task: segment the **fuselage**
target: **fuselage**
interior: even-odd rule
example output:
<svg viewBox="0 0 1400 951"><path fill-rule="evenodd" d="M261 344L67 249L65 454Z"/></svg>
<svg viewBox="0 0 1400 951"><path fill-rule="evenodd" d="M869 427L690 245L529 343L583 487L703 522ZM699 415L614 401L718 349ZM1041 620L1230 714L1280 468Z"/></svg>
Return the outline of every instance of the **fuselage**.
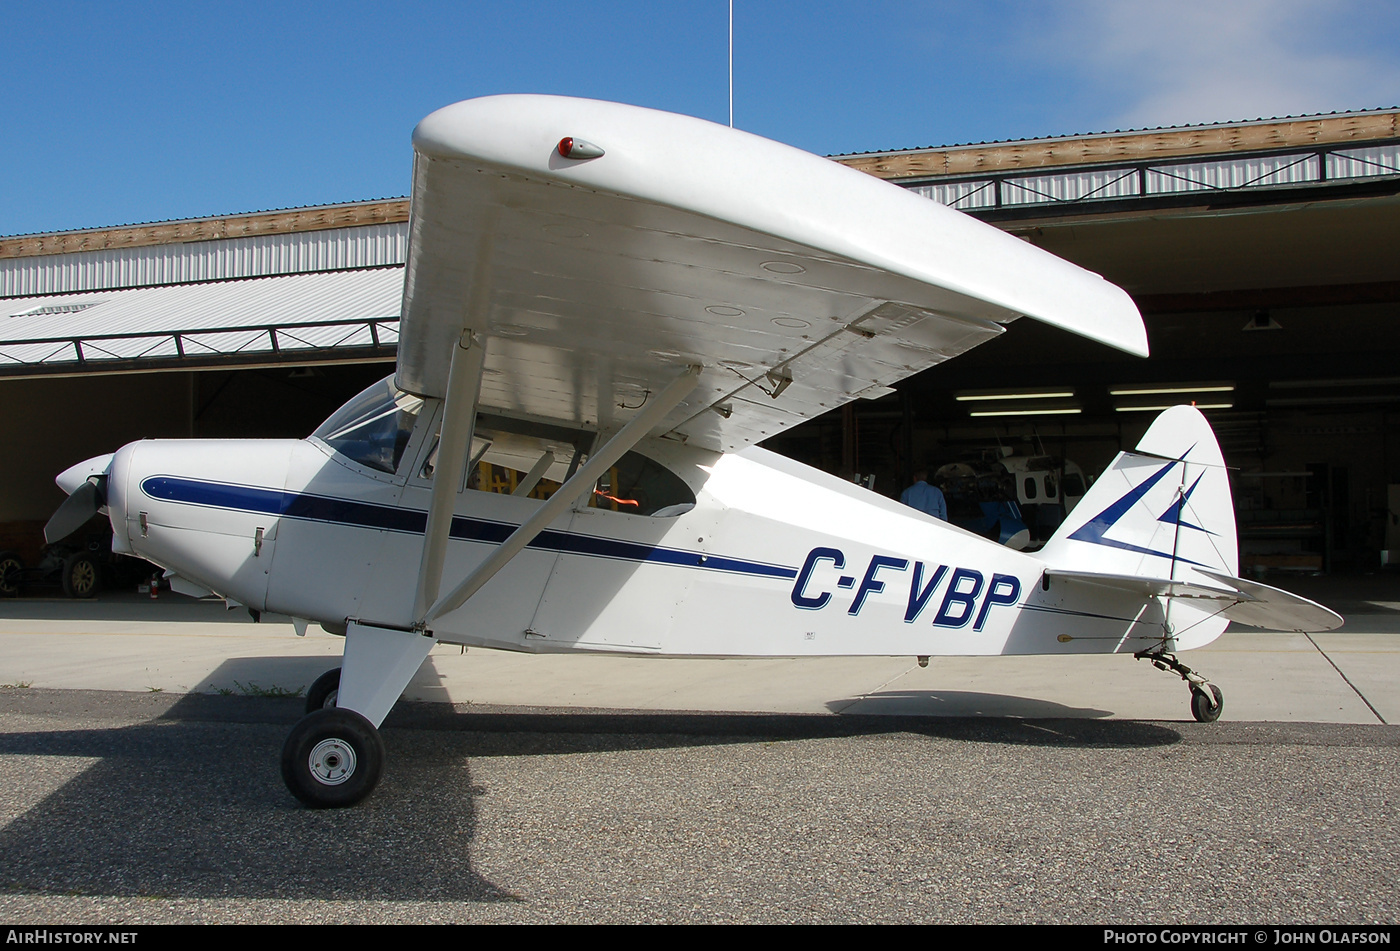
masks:
<svg viewBox="0 0 1400 951"><path fill-rule="evenodd" d="M693 491L694 502L647 515L581 503L559 518L467 603L433 622L433 635L450 643L539 652L578 650L722 656L879 655L1132 652L1160 638L1161 615L1133 598L1106 591L1090 605L1042 584L1045 564L853 485L757 448L722 455L655 438L637 447ZM415 438L395 473L358 464L316 437L303 440L150 440L130 444L115 454L107 489L116 550L144 557L197 586L256 609L308 619L338 630L349 619L392 626L410 626L431 485L419 464L427 443ZM458 493L443 584L465 576L539 506L539 500L469 487Z"/></svg>

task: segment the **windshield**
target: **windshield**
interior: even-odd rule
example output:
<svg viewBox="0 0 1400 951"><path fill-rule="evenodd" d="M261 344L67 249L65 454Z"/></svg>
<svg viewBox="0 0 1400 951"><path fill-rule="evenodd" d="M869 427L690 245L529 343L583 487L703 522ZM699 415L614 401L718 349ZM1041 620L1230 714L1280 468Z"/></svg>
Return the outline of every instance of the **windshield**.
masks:
<svg viewBox="0 0 1400 951"><path fill-rule="evenodd" d="M391 376L368 387L329 417L313 434L337 452L362 465L388 473L396 471L422 405L422 399L397 390Z"/></svg>

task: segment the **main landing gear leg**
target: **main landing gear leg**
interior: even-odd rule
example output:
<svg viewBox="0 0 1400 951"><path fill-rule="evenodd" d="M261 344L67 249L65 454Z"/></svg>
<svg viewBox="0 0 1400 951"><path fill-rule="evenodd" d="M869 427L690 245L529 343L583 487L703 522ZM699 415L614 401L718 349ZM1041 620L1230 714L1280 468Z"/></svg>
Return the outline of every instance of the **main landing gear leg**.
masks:
<svg viewBox="0 0 1400 951"><path fill-rule="evenodd" d="M1193 716L1198 722L1214 722L1219 718L1223 709L1223 694L1220 689L1180 661L1174 654L1154 649L1135 653L1134 658L1150 660L1154 666L1161 670L1174 672L1190 685L1191 697L1190 705Z"/></svg>
<svg viewBox="0 0 1400 951"><path fill-rule="evenodd" d="M344 807L358 803L372 792L380 778L386 753L378 728L436 642L429 634L352 623L348 624L342 669L325 674L312 688L319 702L294 728L283 749L281 764L284 781L293 795L312 808Z"/></svg>

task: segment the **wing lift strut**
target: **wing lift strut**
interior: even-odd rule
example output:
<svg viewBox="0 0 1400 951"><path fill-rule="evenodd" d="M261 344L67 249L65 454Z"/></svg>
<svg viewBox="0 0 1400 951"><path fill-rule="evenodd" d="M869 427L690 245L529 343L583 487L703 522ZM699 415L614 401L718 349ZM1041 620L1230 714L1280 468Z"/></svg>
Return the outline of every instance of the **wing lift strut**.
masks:
<svg viewBox="0 0 1400 951"><path fill-rule="evenodd" d="M426 525L412 623L401 629L352 623L348 625L344 670L338 700L338 705L359 711L378 726L436 641L431 630L434 622L463 605L521 552L553 521L565 513L606 471L656 427L696 387L701 367L689 366L573 472L564 483L530 518L514 530L485 560L448 591L443 593L443 570L457 496L464 488L468 453L476 417L485 347L466 332L452 356L435 474ZM372 655L365 664L356 663L363 649Z"/></svg>
<svg viewBox="0 0 1400 951"><path fill-rule="evenodd" d="M585 463L524 523L520 526L479 566L449 592L436 598L414 624L415 629L426 632L433 621L461 606L534 539L547 525L573 505L602 475L664 419L697 385L700 368L693 365L687 369L609 440L593 452ZM441 580L423 577L420 582L420 597L435 595ZM450 509L441 515L430 508L429 525L431 530L434 518L450 518ZM429 538L425 536L425 564L429 556ZM442 554L437 554L439 577Z"/></svg>
<svg viewBox="0 0 1400 951"><path fill-rule="evenodd" d="M572 471L562 486L465 578L443 594L443 573L457 495L464 490L485 355L484 342L468 331L463 333L451 357L437 459L415 594L412 623L400 626L348 621L342 669L328 673L308 694L308 713L289 736L282 755L283 777L292 793L311 807L348 806L365 798L377 783L384 756L378 728L436 642L432 623L462 606L554 521L585 495L602 475L665 419L696 387L702 367L688 366L603 445L595 447L585 463ZM537 482L551 461L547 455L525 478Z"/></svg>

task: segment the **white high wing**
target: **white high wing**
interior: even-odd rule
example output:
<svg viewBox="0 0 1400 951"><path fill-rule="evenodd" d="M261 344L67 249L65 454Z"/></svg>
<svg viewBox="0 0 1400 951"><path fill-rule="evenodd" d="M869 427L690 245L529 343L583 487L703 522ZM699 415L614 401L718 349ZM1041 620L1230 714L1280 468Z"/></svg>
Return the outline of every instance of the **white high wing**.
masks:
<svg viewBox="0 0 1400 951"><path fill-rule="evenodd" d="M830 161L709 122L622 105L557 97L503 96L462 102L432 114L416 128L410 246L396 375L362 392L305 441L139 441L59 476L71 496L64 525L106 503L116 549L164 566L175 587L318 623L346 637L343 665L318 681L282 755L290 790L310 806L351 805L374 789L385 757L378 727L435 642L525 651L745 656L1132 653L1188 679L1198 719L1218 717L1222 695L1173 654L1214 640L1230 621L1290 629L1331 629L1341 618L1314 603L1237 577L1236 530L1224 462L1205 418L1187 406L1163 412L1134 452L1122 453L1039 554L1016 552L756 446L762 439L971 349L1025 315L1145 357L1146 329L1127 294L1100 278L971 218ZM479 484L482 461L508 476L506 484Z"/></svg>

